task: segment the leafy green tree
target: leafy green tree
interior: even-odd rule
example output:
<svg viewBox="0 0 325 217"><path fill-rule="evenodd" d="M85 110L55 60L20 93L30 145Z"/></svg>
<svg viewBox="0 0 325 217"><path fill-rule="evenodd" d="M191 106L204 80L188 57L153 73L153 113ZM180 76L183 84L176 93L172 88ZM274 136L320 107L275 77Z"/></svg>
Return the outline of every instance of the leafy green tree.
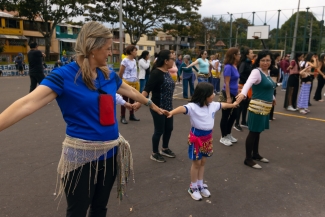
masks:
<svg viewBox="0 0 325 217"><path fill-rule="evenodd" d="M196 19L194 18L200 16L195 12L201 4L201 0L154 0L123 0L122 9L123 7L123 27L126 33L130 34L131 44L135 45L139 41L141 36L145 34L154 34L153 29L156 28L163 28L163 24L170 24L171 26L165 26L165 28L173 27L172 24L178 24L178 22L186 20L190 23ZM87 13L84 14L87 20L94 20L112 23L118 23L119 19L119 0L101 0L97 1L92 1L91 4L87 5ZM180 25L176 30L182 32L186 30L185 26Z"/></svg>
<svg viewBox="0 0 325 217"><path fill-rule="evenodd" d="M0 10L17 11L19 17L26 17L28 20L33 21L32 23L38 30L43 36L45 40L45 51L47 60L49 60L50 54L51 41L51 37L55 29L57 24L69 18L77 16L83 14L83 9L82 5L89 2L85 0L21 0L0 0ZM46 23L51 23L51 25L42 25L41 26L39 22L35 22L37 18Z"/></svg>

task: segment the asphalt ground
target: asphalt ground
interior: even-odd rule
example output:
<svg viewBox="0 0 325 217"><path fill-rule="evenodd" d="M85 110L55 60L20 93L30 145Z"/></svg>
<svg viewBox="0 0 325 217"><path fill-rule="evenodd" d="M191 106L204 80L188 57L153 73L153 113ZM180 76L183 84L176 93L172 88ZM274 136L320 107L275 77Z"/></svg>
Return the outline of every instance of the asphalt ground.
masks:
<svg viewBox="0 0 325 217"><path fill-rule="evenodd" d="M177 115L174 119L174 129L170 142L170 147L178 156L174 159L167 159L167 163L158 163L150 160L151 148L151 137L153 133L153 122L147 107L143 106L136 114L141 122L130 122L126 125L119 124L120 132L131 144L134 159L135 183L129 182L127 196L120 204L117 198L116 186L113 187L109 203L107 216L114 217L141 217L145 216L164 217L199 217L203 216L248 217L292 217L301 216L320 217L325 216L324 158L325 148L325 136L324 132L325 120L325 103L312 101L311 114L301 115L297 112L290 112L283 109L284 93L278 87L277 103L275 114L276 120L270 123L272 129L262 132L260 142L260 154L270 160L269 164L259 163L263 168L259 171L243 165L245 154L245 140L249 129L239 132L233 130L233 136L240 140L230 148L219 143L221 111L216 114L214 132L214 154L207 162L204 182L208 185L212 196L201 201L194 201L187 192L190 181L189 173L191 162L187 156L187 138L190 127L189 117L185 115ZM57 102L53 102L6 130L0 133L0 217L54 217L65 216L66 203L64 197L59 206L54 194L57 175L56 170L61 152L61 146L65 133L65 126ZM29 92L29 77L0 77L0 112L17 99ZM174 107L186 104L186 100L182 99L181 85L177 85L175 92ZM314 90L317 84L315 79ZM118 105L118 117L120 109Z"/></svg>

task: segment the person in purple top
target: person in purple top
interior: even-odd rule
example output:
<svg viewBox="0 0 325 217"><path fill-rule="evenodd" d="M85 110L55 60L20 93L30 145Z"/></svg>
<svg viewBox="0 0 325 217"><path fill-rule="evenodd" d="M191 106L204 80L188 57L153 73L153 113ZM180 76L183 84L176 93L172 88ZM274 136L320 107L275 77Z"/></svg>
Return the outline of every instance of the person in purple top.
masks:
<svg viewBox="0 0 325 217"><path fill-rule="evenodd" d="M226 103L232 103L236 100L235 97L238 93L238 85L239 73L237 67L239 63L241 55L238 48L233 47L226 52L225 57L224 63L225 65L223 74L224 76L224 86L221 94L225 99ZM231 130L237 116L237 108L230 109L222 109L222 117L220 123L220 127L222 136L219 142L227 146L229 146L238 141L231 134Z"/></svg>

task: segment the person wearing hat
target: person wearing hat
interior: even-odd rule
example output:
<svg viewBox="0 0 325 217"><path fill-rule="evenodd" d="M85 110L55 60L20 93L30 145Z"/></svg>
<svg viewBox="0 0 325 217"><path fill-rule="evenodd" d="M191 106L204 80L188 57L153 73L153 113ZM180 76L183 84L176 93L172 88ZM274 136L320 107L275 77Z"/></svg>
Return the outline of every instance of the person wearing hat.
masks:
<svg viewBox="0 0 325 217"><path fill-rule="evenodd" d="M43 57L47 56L46 55L40 51L38 50L38 46L36 42L33 42L29 44L30 48L30 50L27 55L28 56L29 66L29 74L31 83L30 86L30 92L32 92L37 86L37 84L40 84L44 78L43 64Z"/></svg>

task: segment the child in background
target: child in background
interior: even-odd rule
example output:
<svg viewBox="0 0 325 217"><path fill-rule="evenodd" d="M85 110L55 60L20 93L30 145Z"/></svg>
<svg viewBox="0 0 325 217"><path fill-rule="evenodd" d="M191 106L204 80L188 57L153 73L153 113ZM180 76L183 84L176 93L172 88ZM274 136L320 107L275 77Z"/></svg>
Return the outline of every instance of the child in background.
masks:
<svg viewBox="0 0 325 217"><path fill-rule="evenodd" d="M210 193L207 185L203 183L204 170L207 157L211 157L213 153L212 136L212 131L214 124L215 113L222 108L232 108L237 106L236 101L232 104L216 102L213 101L215 95L213 92L213 87L210 83L204 82L200 82L196 87L193 95L190 101L187 105L177 107L177 108L169 112L165 110L164 114L169 118L174 115L182 113L190 116L191 128L188 141L189 146L188 151L189 158L192 160L192 164L190 173L191 177L191 183L188 192L194 200L202 200L202 197L210 197Z"/></svg>

